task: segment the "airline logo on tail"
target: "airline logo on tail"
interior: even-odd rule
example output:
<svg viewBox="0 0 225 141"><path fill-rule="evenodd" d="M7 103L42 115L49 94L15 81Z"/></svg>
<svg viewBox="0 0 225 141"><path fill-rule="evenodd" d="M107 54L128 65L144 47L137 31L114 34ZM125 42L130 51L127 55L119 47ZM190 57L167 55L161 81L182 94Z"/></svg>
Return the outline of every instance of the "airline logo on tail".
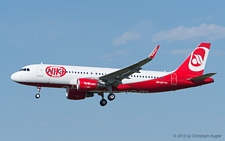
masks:
<svg viewBox="0 0 225 141"><path fill-rule="evenodd" d="M195 72L201 71L204 70L208 55L209 51L209 49L205 47L198 47L197 49L192 52L189 62L189 69Z"/></svg>

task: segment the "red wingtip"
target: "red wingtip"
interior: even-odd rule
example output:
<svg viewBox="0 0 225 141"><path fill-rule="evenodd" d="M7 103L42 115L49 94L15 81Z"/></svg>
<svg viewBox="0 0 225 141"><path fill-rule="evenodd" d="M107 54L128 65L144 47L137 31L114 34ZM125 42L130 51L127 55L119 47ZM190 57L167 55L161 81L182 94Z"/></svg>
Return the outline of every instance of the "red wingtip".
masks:
<svg viewBox="0 0 225 141"><path fill-rule="evenodd" d="M153 59L155 56L160 46L161 45L157 45L154 50L153 50L149 56L150 59Z"/></svg>

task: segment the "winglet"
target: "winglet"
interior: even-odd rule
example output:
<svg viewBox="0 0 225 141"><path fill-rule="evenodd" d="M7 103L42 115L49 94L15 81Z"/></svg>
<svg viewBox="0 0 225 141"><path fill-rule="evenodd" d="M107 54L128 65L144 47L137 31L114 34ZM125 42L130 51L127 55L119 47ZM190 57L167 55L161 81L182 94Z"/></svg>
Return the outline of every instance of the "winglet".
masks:
<svg viewBox="0 0 225 141"><path fill-rule="evenodd" d="M161 45L157 45L153 51L151 53L148 58L153 59L155 56L160 46Z"/></svg>

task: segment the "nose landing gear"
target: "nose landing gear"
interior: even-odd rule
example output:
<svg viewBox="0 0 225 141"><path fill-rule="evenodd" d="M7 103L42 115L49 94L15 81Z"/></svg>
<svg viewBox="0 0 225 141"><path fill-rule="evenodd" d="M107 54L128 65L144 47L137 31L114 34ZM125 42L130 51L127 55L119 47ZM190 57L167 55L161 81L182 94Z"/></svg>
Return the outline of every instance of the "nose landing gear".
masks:
<svg viewBox="0 0 225 141"><path fill-rule="evenodd" d="M38 90L37 94L35 96L36 99L39 99L40 97L40 93L41 87L39 86L37 86L37 90Z"/></svg>

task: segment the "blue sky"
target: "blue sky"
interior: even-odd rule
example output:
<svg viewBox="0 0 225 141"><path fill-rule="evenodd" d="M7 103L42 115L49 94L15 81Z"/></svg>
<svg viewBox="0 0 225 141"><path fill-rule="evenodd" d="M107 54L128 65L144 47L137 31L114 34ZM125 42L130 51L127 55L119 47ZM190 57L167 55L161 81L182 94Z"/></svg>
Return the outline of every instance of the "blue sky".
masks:
<svg viewBox="0 0 225 141"><path fill-rule="evenodd" d="M225 98L224 93L225 87L224 83L225 35L225 15L224 2L212 1L180 1L176 0L168 2L163 0L159 2L142 0L138 1L96 1L30 1L23 0L19 1L0 1L0 42L1 52L0 59L2 76L1 74L0 123L0 140L14 141L37 140L67 141L78 140L84 141L89 140L109 141L120 140L128 140L133 141L140 140L147 141L151 140L158 141L191 140L189 139L174 139L173 134L201 134L205 135L218 134L223 136L216 141L225 140L225 117L224 108ZM37 100L33 97L37 92L36 88L17 84L10 80L11 74L26 65L43 62L47 63L88 66L122 68L146 57L156 45L160 43L161 47L155 59L143 68L147 70L171 71L180 65L187 55L202 41L212 43L208 60L206 66L205 73L212 72L218 72L214 77L215 83L199 87L172 92L145 95L141 94L118 94L113 102L109 102L106 107L99 106L100 97L96 95L95 97L81 101L70 101L66 99L64 89L43 88L41 92L41 98ZM210 141L215 139L207 138L203 141ZM199 138L192 138L192 140L199 140Z"/></svg>

